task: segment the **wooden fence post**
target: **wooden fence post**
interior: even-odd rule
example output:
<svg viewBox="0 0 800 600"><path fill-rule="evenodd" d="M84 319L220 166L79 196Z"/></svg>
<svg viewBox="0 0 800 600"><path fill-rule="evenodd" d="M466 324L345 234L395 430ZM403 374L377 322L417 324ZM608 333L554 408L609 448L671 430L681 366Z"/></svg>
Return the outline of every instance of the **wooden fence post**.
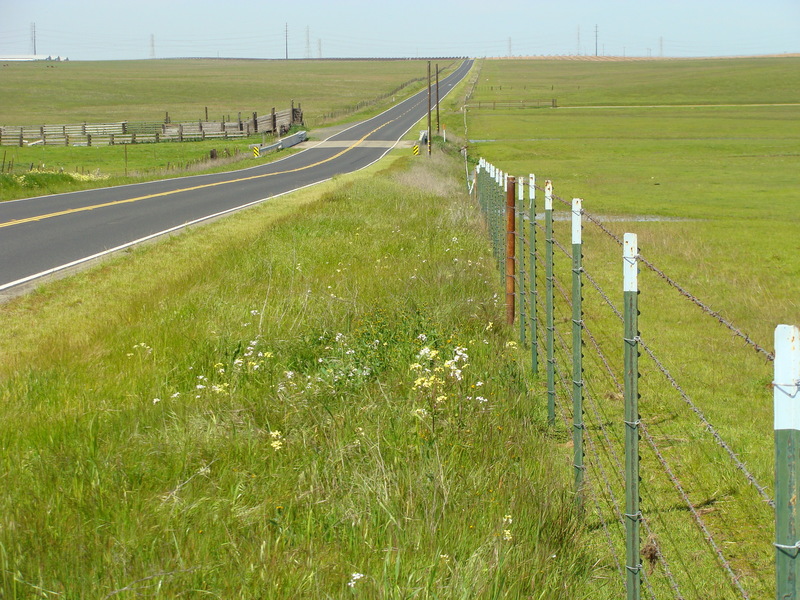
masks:
<svg viewBox="0 0 800 600"><path fill-rule="evenodd" d="M774 399L775 475L776 531L776 598L797 600L800 589L800 510L797 500L800 489L800 328L789 325L779 325L775 331L775 351L773 393Z"/></svg>

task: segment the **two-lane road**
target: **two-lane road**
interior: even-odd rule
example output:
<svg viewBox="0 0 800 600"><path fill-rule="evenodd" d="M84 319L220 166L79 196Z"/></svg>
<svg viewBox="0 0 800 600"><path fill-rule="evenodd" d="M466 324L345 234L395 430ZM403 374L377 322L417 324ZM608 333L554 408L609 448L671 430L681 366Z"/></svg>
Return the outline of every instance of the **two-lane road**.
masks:
<svg viewBox="0 0 800 600"><path fill-rule="evenodd" d="M359 170L380 159L426 114L428 103L426 89L373 118L358 124L313 147L279 161L233 172L195 176L102 189L47 196L0 203L0 293L151 238L264 201L279 194L325 181L338 174ZM472 61L468 60L440 82L440 98L444 98L472 67Z"/></svg>

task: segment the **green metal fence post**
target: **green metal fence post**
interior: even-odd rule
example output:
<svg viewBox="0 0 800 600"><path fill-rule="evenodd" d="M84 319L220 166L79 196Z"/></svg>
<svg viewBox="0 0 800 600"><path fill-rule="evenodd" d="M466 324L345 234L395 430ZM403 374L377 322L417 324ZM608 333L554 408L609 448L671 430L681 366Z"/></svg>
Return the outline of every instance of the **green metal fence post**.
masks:
<svg viewBox="0 0 800 600"><path fill-rule="evenodd" d="M531 350L532 371L534 375L538 375L538 348L537 325L537 298L536 275L536 236L535 221L536 217L535 194L535 174L529 174L529 253L530 287L530 310Z"/></svg>
<svg viewBox="0 0 800 600"><path fill-rule="evenodd" d="M573 390L573 433L575 489L577 494L581 494L584 478L584 447L583 393L582 334L583 325L582 302L582 201L579 197L572 200L572 308Z"/></svg>
<svg viewBox="0 0 800 600"><path fill-rule="evenodd" d="M640 533L641 514L639 504L639 440L638 379L638 243L636 234L625 233L623 243L624 249L623 264L624 286L624 379L625 471L625 485L626 571L627 600L639 600L641 588Z"/></svg>
<svg viewBox="0 0 800 600"><path fill-rule="evenodd" d="M552 183L548 179L545 183L545 240L546 292L546 341L547 365L548 425L555 425L555 369L554 346L555 329L554 322L554 297L553 232Z"/></svg>
<svg viewBox="0 0 800 600"><path fill-rule="evenodd" d="M524 178L520 176L516 178L517 184L517 199L516 203L517 223L518 240L517 277L517 283L520 324L520 347L523 348L526 344L526 330L527 326L526 313L526 279L525 256L525 222L526 214L524 208Z"/></svg>
<svg viewBox="0 0 800 600"><path fill-rule="evenodd" d="M797 500L800 489L800 330L797 326L779 325L775 331L775 350L773 390L774 400L776 538L776 598L796 600L800 597L800 519L800 511Z"/></svg>
<svg viewBox="0 0 800 600"><path fill-rule="evenodd" d="M517 258L516 241L516 182L515 177L504 175L505 203L505 252L506 320L507 324L513 326L516 316L516 262Z"/></svg>

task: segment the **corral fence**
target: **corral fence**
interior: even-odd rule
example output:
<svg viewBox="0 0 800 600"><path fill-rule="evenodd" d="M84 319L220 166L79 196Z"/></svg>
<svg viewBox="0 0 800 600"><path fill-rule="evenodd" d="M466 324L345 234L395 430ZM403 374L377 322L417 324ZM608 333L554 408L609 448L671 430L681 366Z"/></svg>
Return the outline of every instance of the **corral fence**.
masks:
<svg viewBox="0 0 800 600"><path fill-rule="evenodd" d="M303 113L301 104L289 108L277 111L273 108L269 113L260 115L256 112L244 117L239 113L234 119L223 117L222 121L209 121L207 111L204 119L173 123L167 113L163 122L133 122L125 121L113 123L25 126L0 126L0 146L24 146L47 145L70 146L99 146L121 144L196 141L210 139L230 139L245 138L255 134L284 135L294 125L303 125Z"/></svg>
<svg viewBox="0 0 800 600"><path fill-rule="evenodd" d="M538 185L534 174L513 178L482 158L472 173L470 190L485 216L497 266L505 282L506 321L517 331L525 362L546 387L548 425L553 437L571 447L575 494L609 556L602 566L616 598L750 598L763 597L798 598L800 585L800 513L797 502L800 473L800 329L784 324L775 329L775 352L768 350L653 263L640 249L636 233L617 234L602 219L584 210L582 199L565 200L554 194L551 180ZM703 382L668 365L688 359L663 355L659 343L674 349L654 330L639 331L639 293L657 296L657 304L668 300L700 322L731 335L704 362L725 361L738 371L753 371L756 381L771 377L772 383L739 392L753 404L758 393L774 405L774 497L770 496L769 466L750 467L759 457L741 436L729 436L729 424L714 422L723 414L710 405L704 410L696 397L709 398ZM734 418L750 423L749 406L742 406ZM537 214L537 199L543 196L542 212ZM640 286L640 275L647 275L645 287ZM592 244L585 253L584 237Z"/></svg>

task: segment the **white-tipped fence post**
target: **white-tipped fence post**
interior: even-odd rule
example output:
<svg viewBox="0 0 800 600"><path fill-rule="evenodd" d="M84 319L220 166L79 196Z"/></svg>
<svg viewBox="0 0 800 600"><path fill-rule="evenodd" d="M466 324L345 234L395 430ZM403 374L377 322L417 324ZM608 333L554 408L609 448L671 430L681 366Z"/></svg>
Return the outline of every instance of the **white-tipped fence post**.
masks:
<svg viewBox="0 0 800 600"><path fill-rule="evenodd" d="M538 375L538 348L537 325L537 298L536 275L536 238L535 221L536 217L535 194L535 175L531 173L529 177L529 259L530 281L530 310L531 350L532 371L534 375Z"/></svg>
<svg viewBox="0 0 800 600"><path fill-rule="evenodd" d="M799 596L800 582L800 509L797 502L800 491L800 328L790 325L779 325L775 331L775 350L773 391L774 397L776 539L776 598L797 600Z"/></svg>
<svg viewBox="0 0 800 600"><path fill-rule="evenodd" d="M582 336L583 320L582 301L582 201L579 197L572 200L572 308L573 384L573 424L574 480L576 493L580 495L582 491L584 479L584 451L583 390L584 385L582 359L583 355Z"/></svg>
<svg viewBox="0 0 800 600"><path fill-rule="evenodd" d="M516 209L517 215L518 253L517 284L520 322L520 345L523 349L527 343L526 336L527 321L526 316L526 302L527 298L526 291L525 245L525 225L526 213L524 209L524 177L521 176L516 178L517 184L517 198Z"/></svg>
<svg viewBox="0 0 800 600"><path fill-rule="evenodd" d="M638 244L637 234L625 233L623 242L624 320L624 406L625 444L625 515L626 543L626 578L627 600L639 600L641 591L640 529L641 517L639 495L639 439L638 344L639 340L638 321Z"/></svg>
<svg viewBox="0 0 800 600"><path fill-rule="evenodd" d="M553 189L552 182L548 179L545 183L545 252L546 282L546 343L547 363L546 367L547 381L548 411L548 424L552 426L555 422L555 369L554 342L555 336L554 313L554 279L553 248L554 244L553 235L553 206L552 201Z"/></svg>

